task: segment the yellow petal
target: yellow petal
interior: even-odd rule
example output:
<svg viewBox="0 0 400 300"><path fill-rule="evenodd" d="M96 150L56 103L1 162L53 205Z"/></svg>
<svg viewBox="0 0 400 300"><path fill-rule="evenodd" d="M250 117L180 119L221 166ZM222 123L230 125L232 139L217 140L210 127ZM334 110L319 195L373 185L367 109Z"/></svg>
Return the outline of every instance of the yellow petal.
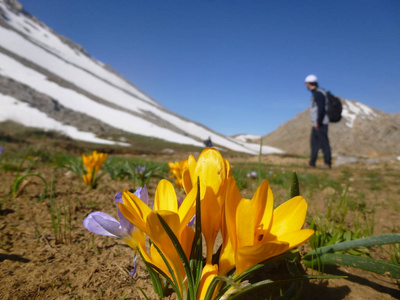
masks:
<svg viewBox="0 0 400 300"><path fill-rule="evenodd" d="M91 173L88 173L83 175L83 180L86 185L90 185L91 179Z"/></svg>
<svg viewBox="0 0 400 300"><path fill-rule="evenodd" d="M255 221L256 213L257 213L254 209L253 201L243 198L239 203L237 208L236 217L237 246L238 248L242 248L242 247L254 245Z"/></svg>
<svg viewBox="0 0 400 300"><path fill-rule="evenodd" d="M218 265L216 265L206 264L203 269L202 272L200 284L197 295L197 300L201 300L204 299L210 284L214 278L214 277L218 275Z"/></svg>
<svg viewBox="0 0 400 300"><path fill-rule="evenodd" d="M289 249L295 248L306 241L314 234L314 230L310 229L303 229L301 230L287 233L280 236L279 236L278 240L283 242L287 242L289 245Z"/></svg>
<svg viewBox="0 0 400 300"><path fill-rule="evenodd" d="M146 219L152 210L141 200L135 195L126 190L123 190L122 195L123 203L118 202L118 206L121 212L130 222L141 230L146 232Z"/></svg>
<svg viewBox="0 0 400 300"><path fill-rule="evenodd" d="M227 181L227 186L224 211L225 213L225 218L222 220L225 221L224 229L225 226L227 232L223 232L224 237L227 234L231 240L233 251L236 251L237 246L236 219L236 214L238 205L242 198L239 190L233 177L229 177Z"/></svg>
<svg viewBox="0 0 400 300"><path fill-rule="evenodd" d="M168 268L163 259L157 250L154 246L154 244L151 244L150 249L150 256L151 254L150 262L159 268L165 273L166 273L171 280L172 280L172 278L171 274L168 269ZM168 259L167 260L168 262Z"/></svg>
<svg viewBox="0 0 400 300"><path fill-rule="evenodd" d="M181 283L183 279L184 269L182 263L176 250L170 238L164 229L157 215L157 213L161 216L168 225L175 235L179 238L178 233L180 225L179 218L178 214L170 211L160 211L156 212L151 212L148 216L146 221L147 231L148 235L157 246L167 259L173 269L179 283Z"/></svg>
<svg viewBox="0 0 400 300"><path fill-rule="evenodd" d="M127 237L123 237L123 240L132 248L136 250L137 246L138 248L140 244L144 244L145 242L145 237L143 232L137 228L135 227L132 231L130 236Z"/></svg>
<svg viewBox="0 0 400 300"><path fill-rule="evenodd" d="M201 216L202 220L201 225L201 229L206 242L206 263L211 263L213 251L214 243L217 236L219 232L221 225L221 209L218 202L217 198L211 189L206 193L204 198L201 202Z"/></svg>
<svg viewBox="0 0 400 300"><path fill-rule="evenodd" d="M171 254L172 252L174 257L176 252L174 247L170 238L163 227L157 215L157 213L161 216L168 225L175 235L175 236L179 237L180 222L178 214L170 211L159 211L157 212L151 212L148 216L146 220L146 232L148 235L157 245L163 252L171 258Z"/></svg>
<svg viewBox="0 0 400 300"><path fill-rule="evenodd" d="M213 148L205 148L201 153L197 162L195 170L195 174L196 178L192 178L192 184L193 180L197 180L197 177L200 177L200 181L206 182L206 185L211 187L216 195L218 195L221 186L224 182L227 176L226 171L225 161L219 151Z"/></svg>
<svg viewBox="0 0 400 300"><path fill-rule="evenodd" d="M254 209L257 215L255 222L255 224L259 225L258 229L268 231L273 223L271 223L273 212L273 206L274 202L273 197L272 190L271 190L269 182L265 180L261 184L258 188L252 199L254 203L255 207Z"/></svg>
<svg viewBox="0 0 400 300"><path fill-rule="evenodd" d="M219 261L219 274L220 276L224 276L235 267L236 253L233 248L233 246L230 238L229 237L223 242Z"/></svg>
<svg viewBox="0 0 400 300"><path fill-rule="evenodd" d="M192 246L192 244L194 239L195 233L192 227L188 226L185 226L183 230L179 239L180 241L180 243L185 253L187 258L189 259L190 257Z"/></svg>
<svg viewBox="0 0 400 300"><path fill-rule="evenodd" d="M187 194L190 192L193 187L196 182L197 184L197 178L195 174L196 162L196 161L193 155L189 155L187 162L187 169L183 172L182 177L183 175L183 185L184 189Z"/></svg>
<svg viewBox="0 0 400 300"><path fill-rule="evenodd" d="M235 277L236 277L254 265L267 259L278 255L282 253L288 249L288 243L275 241L274 242L270 242L262 244L252 246L248 246L243 248L239 248L237 254L236 268Z"/></svg>
<svg viewBox="0 0 400 300"><path fill-rule="evenodd" d="M182 173L182 185L184 189L187 194L192 190L193 186L192 181L190 176L190 172L189 169L185 169Z"/></svg>
<svg viewBox="0 0 400 300"><path fill-rule="evenodd" d="M301 229L304 223L306 215L307 209L307 203L303 197L297 196L285 202L279 206L274 210L273 217L273 221L270 233L278 237L286 233L292 232Z"/></svg>
<svg viewBox="0 0 400 300"><path fill-rule="evenodd" d="M195 186L188 194L182 202L178 210L179 217L181 222L181 226L186 226L190 221L194 215L195 213L195 208L197 193L197 183Z"/></svg>
<svg viewBox="0 0 400 300"><path fill-rule="evenodd" d="M154 206L154 211L163 210L167 210L175 212L177 212L178 206L176 194L175 190L171 182L167 180L163 179L158 183L157 188L155 193Z"/></svg>

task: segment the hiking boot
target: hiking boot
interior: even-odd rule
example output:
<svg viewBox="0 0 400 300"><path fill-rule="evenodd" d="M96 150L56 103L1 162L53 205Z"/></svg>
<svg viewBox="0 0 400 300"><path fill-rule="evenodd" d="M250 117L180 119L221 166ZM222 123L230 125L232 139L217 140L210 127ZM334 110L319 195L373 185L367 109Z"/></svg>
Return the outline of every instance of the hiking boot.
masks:
<svg viewBox="0 0 400 300"><path fill-rule="evenodd" d="M331 166L327 164L325 164L320 168L325 169L331 169Z"/></svg>

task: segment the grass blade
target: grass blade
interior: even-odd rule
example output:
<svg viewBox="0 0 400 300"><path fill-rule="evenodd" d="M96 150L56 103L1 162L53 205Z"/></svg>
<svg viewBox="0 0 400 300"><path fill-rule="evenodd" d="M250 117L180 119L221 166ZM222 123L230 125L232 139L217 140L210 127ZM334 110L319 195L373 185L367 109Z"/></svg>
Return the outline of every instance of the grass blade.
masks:
<svg viewBox="0 0 400 300"><path fill-rule="evenodd" d="M146 300L150 300L146 294L140 286L139 289L142 294L145 298Z"/></svg>
<svg viewBox="0 0 400 300"><path fill-rule="evenodd" d="M198 188L196 199L196 208L195 231L195 235L193 240L191 252L190 257L190 268L193 272L193 275L195 284L193 292L197 292L201 277L203 267L202 252L202 246L201 215L201 211L200 188L199 177L197 180Z"/></svg>

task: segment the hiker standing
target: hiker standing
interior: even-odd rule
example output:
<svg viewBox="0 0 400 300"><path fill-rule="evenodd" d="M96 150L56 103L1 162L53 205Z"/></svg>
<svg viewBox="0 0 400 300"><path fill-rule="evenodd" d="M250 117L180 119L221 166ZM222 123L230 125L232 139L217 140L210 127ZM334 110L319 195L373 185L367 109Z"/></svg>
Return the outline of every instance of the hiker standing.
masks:
<svg viewBox="0 0 400 300"><path fill-rule="evenodd" d="M310 111L312 126L310 141L311 151L311 155L309 163L309 167L315 167L319 149L322 149L324 156L324 164L323 168L331 168L331 150L329 141L328 136L328 129L329 119L326 113L326 104L327 100L326 93L323 89L319 88L318 83L317 77L314 75L308 75L305 79L305 84L308 90L310 90L312 95L311 100L311 106Z"/></svg>

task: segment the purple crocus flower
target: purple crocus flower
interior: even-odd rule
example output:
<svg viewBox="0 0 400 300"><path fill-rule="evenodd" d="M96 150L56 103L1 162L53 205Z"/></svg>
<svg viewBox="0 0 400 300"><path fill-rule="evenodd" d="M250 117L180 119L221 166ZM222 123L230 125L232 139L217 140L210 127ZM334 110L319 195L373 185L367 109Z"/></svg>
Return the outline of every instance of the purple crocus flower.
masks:
<svg viewBox="0 0 400 300"><path fill-rule="evenodd" d="M4 149L3 146L0 146L0 156L2 154Z"/></svg>
<svg viewBox="0 0 400 300"><path fill-rule="evenodd" d="M257 172L256 171L252 171L248 173L247 176L249 178L256 178L257 176Z"/></svg>
<svg viewBox="0 0 400 300"><path fill-rule="evenodd" d="M115 203L117 207L118 214L120 221L117 220L113 217L105 213L101 212L92 212L84 219L83 224L86 229L93 233L101 235L118 237L121 238L125 237L130 236L133 229L134 229L134 225L128 221L125 217L120 211L117 203L120 202L122 203L122 193L117 193L115 196ZM134 194L138 197L145 203L148 205L149 198L146 186L143 188L138 188Z"/></svg>
<svg viewBox="0 0 400 300"><path fill-rule="evenodd" d="M138 165L140 166L136 166L136 168L135 168L138 174L142 174L140 175L144 174L145 170L146 170L146 166L142 166Z"/></svg>
<svg viewBox="0 0 400 300"><path fill-rule="evenodd" d="M101 235L119 237L119 238L130 237L132 232L134 228L134 225L128 221L125 217L120 211L118 207L118 202L122 203L122 193L118 192L115 196L115 203L117 207L117 210L120 221L117 220L113 217L105 213L101 212L92 212L84 219L83 224L86 229L93 233ZM149 198L146 186L143 188L139 187L134 194L144 202L148 205ZM133 277L136 271L137 264L136 261L136 254L134 260L134 269L130 272L130 276Z"/></svg>

